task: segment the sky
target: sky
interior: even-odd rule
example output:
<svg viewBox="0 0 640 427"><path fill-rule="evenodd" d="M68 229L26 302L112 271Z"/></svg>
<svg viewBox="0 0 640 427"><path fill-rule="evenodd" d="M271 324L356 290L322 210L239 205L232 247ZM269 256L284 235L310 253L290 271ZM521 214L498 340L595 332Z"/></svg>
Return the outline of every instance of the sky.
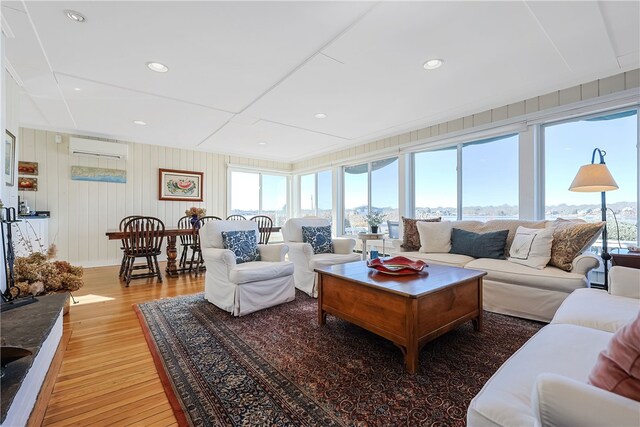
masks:
<svg viewBox="0 0 640 427"><path fill-rule="evenodd" d="M597 147L607 151L605 160L620 189L607 193L607 202L636 201L637 187L637 115L610 120L594 121L582 120L543 127L545 143L545 201L547 206L561 204L599 204L600 198L592 193L577 193L567 190L580 166L590 163L593 149ZM465 145L462 151L462 166L463 206L518 205L518 135L512 135L490 143ZM456 176L456 148L415 154L416 207L455 207L457 187ZM372 206L398 208L398 163L397 159L387 165L372 172ZM232 172L232 209L248 210L257 208L259 201L258 173ZM286 177L263 174L263 210L277 210L286 204ZM367 173L345 173L345 208L350 209L367 205ZM331 209L331 171L318 172L318 186L320 209ZM312 209L311 198L314 192L314 174L301 177L302 209Z"/></svg>

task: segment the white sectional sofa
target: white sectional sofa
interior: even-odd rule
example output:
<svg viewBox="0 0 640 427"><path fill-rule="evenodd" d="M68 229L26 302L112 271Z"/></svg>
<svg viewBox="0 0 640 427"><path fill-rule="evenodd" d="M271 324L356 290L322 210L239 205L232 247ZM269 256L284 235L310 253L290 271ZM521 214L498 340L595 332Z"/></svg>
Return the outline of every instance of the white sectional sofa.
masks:
<svg viewBox="0 0 640 427"><path fill-rule="evenodd" d="M640 310L640 271L623 267L613 267L611 271L611 293L593 289L580 289L575 291L564 301L550 325L544 327L502 365L470 403L467 414L467 423L469 427L484 426L640 426L640 402L598 388L587 383L588 376L595 364L599 353L606 348L615 331L636 318Z"/></svg>
<svg viewBox="0 0 640 427"><path fill-rule="evenodd" d="M469 256L449 253L424 253L417 251L406 252L401 246L403 240L392 240L394 249L390 255L401 255L413 259L420 259L428 263L442 264L479 270L487 272L483 284L483 306L485 310L535 320L549 322L564 299L575 289L589 288L590 284L588 277L589 272L600 264L600 258L590 253L579 254L572 262L572 270L568 272L552 266L548 266L541 270L514 263L504 259L496 259L474 258ZM453 227L478 233L483 233L501 230L509 230L505 253L507 254L517 228L521 226L531 228L545 228L551 221L492 220L487 222L473 221L452 221Z"/></svg>

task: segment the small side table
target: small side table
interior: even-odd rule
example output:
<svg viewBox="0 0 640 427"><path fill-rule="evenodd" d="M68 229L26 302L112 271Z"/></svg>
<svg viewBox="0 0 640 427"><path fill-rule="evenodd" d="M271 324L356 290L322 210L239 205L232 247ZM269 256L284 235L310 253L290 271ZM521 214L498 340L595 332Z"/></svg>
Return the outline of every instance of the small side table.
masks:
<svg viewBox="0 0 640 427"><path fill-rule="evenodd" d="M367 240L382 240L383 245L382 246L382 254L386 253L385 252L385 233L358 233L358 237L362 242L362 260L367 260Z"/></svg>
<svg viewBox="0 0 640 427"><path fill-rule="evenodd" d="M619 253L611 253L612 259L612 266L620 266L638 269L640 269L640 252L628 252L623 254Z"/></svg>

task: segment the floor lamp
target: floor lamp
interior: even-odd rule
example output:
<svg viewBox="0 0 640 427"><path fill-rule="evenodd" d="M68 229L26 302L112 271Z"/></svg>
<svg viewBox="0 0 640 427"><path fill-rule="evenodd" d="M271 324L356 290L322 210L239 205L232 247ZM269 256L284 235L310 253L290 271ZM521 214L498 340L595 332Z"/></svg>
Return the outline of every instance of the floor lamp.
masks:
<svg viewBox="0 0 640 427"><path fill-rule="evenodd" d="M604 263L604 289L608 291L608 263L612 256L608 253L607 242L606 211L606 201L605 192L618 189L618 186L607 167L605 163L604 158L606 151L597 148L593 150L591 164L581 166L569 189L570 191L581 192L601 192L601 205L602 219L605 223L602 233L602 251L601 256ZM598 153L600 162L595 165L596 153Z"/></svg>

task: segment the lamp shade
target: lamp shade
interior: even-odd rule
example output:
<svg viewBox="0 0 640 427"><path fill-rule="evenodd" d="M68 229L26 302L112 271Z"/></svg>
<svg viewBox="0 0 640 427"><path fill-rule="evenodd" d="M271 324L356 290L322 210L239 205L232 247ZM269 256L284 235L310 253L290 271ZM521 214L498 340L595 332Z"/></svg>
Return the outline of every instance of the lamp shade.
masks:
<svg viewBox="0 0 640 427"><path fill-rule="evenodd" d="M602 192L614 190L619 188L616 182L605 164L586 164L588 165L581 166L569 189L570 191L581 192Z"/></svg>

